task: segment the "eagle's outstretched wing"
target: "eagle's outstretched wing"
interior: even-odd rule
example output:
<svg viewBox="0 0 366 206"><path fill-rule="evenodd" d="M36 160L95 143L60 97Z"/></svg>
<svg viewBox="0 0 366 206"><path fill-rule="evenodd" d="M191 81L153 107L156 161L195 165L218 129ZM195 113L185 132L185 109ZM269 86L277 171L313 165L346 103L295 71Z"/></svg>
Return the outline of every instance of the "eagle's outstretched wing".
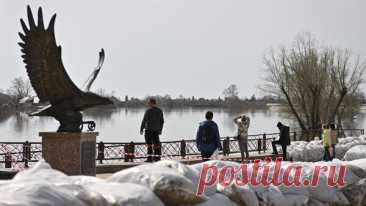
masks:
<svg viewBox="0 0 366 206"><path fill-rule="evenodd" d="M29 29L26 25L22 18L21 20L21 24L24 33L19 33L20 38L24 42L20 42L23 60L26 65L27 72L30 79L31 83L41 102L46 102L48 101L52 104L56 104L65 99L68 99L80 95L81 91L72 81L68 75L63 65L61 57L61 46L57 46L55 38L54 29L56 14L53 15L49 23L48 29L44 27L43 16L41 6L38 11L38 21L36 26L30 7L28 5L27 10Z"/></svg>
<svg viewBox="0 0 366 206"><path fill-rule="evenodd" d="M97 77L102 67L105 57L104 49L102 48L100 52L99 53L99 59L97 67L95 68L84 84L82 88L86 88L84 90L86 91L90 91L90 89L93 83Z"/></svg>

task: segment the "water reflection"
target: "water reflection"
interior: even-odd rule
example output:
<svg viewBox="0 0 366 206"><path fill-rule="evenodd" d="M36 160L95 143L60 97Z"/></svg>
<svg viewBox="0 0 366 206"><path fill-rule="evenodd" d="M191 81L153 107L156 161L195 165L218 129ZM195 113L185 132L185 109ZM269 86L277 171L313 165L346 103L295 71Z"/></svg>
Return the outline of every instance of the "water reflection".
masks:
<svg viewBox="0 0 366 206"><path fill-rule="evenodd" d="M96 129L100 134L97 140L110 141L143 141L144 137L139 134L139 128L145 109L128 109L123 108L119 109L95 109L84 112L84 120L94 120L97 125ZM251 119L251 124L249 130L249 134L260 134L264 132L277 132L276 124L279 120L289 125L294 128L294 124L287 116L275 108L261 110L255 109L232 110L218 109L209 109L214 112L214 119L218 124L222 136L232 136L236 135L236 127L233 123L233 118L240 114L247 114ZM23 141L27 140L34 141L41 141L37 134L42 131L56 131L59 123L51 117L30 117L24 113L17 113L0 113L0 128L1 134L0 141ZM199 122L204 120L205 113L208 109L199 109L185 108L183 109L163 109L166 122L162 137L162 141L182 139L194 139ZM366 110L363 113L358 115L357 118L344 124L344 128L363 128L366 116Z"/></svg>

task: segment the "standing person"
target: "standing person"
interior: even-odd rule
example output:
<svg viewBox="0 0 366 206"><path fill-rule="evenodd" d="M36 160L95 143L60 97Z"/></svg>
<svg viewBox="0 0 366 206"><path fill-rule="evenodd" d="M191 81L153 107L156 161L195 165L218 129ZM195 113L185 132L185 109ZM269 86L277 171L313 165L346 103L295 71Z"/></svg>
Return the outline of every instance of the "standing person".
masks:
<svg viewBox="0 0 366 206"><path fill-rule="evenodd" d="M335 124L330 124L330 129L331 145L332 151L331 155L331 159L335 158L336 153L335 152L335 147L338 142L338 131L336 129Z"/></svg>
<svg viewBox="0 0 366 206"><path fill-rule="evenodd" d="M287 146L290 145L290 140L289 129L290 131L289 127L284 125L280 122L279 123L278 121L277 126L280 132L280 136L279 140L273 141L272 142L273 154L278 154L276 146L277 144L281 145L283 153L283 158L286 162L287 150Z"/></svg>
<svg viewBox="0 0 366 206"><path fill-rule="evenodd" d="M216 150L217 149L221 150L222 148L220 139L219 130L217 125L213 120L213 113L210 111L208 111L205 116L206 117L206 121L201 122L199 126L196 138L197 147L200 152L201 152L202 160L205 161L209 160L212 155Z"/></svg>
<svg viewBox="0 0 366 206"><path fill-rule="evenodd" d="M148 157L146 161L146 162L159 161L161 158L161 145L160 141L159 136L162 132L164 121L163 113L161 109L157 107L157 103L155 99L154 98L150 98L148 102L149 109L147 109L145 113L142 121L140 130L140 134L143 135L145 129L145 139L147 146L147 151Z"/></svg>
<svg viewBox="0 0 366 206"><path fill-rule="evenodd" d="M244 162L246 156L247 159L249 157L248 144L248 130L250 123L250 118L244 115L242 115L235 118L234 117L234 122L238 127L238 141L241 154L242 162ZM245 157L244 155L245 152Z"/></svg>
<svg viewBox="0 0 366 206"><path fill-rule="evenodd" d="M324 148L324 152L323 159L325 161L330 161L331 159L331 154L330 150L331 144L331 132L329 128L329 125L324 124L323 126L322 139Z"/></svg>

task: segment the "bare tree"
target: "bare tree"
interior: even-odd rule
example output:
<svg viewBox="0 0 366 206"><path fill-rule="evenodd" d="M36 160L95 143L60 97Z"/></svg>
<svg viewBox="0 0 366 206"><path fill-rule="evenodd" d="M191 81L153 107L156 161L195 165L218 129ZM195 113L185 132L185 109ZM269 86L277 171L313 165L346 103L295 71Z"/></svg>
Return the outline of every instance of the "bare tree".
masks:
<svg viewBox="0 0 366 206"><path fill-rule="evenodd" d="M11 82L11 86L7 91L8 95L10 95L13 99L15 104L17 105L19 102L19 100L23 99L23 98L31 96L33 91L30 82L27 80L25 80L21 77L17 77Z"/></svg>
<svg viewBox="0 0 366 206"><path fill-rule="evenodd" d="M226 99L237 99L238 97L239 92L238 91L237 86L235 84L231 84L228 88L224 89L223 94Z"/></svg>
<svg viewBox="0 0 366 206"><path fill-rule="evenodd" d="M336 117L340 117L342 111L350 105L344 104L344 100L354 98L359 90L360 85L364 82L364 74L366 70L366 65L360 61L360 57L353 57L348 50L334 49L330 47L320 48L310 34L305 34L297 38L291 48L287 48L283 47L276 52L272 50L269 55L265 57L266 73L265 85L261 88L270 94L274 94L285 100L290 111L297 121L303 131L308 131L314 129L318 129L321 123L330 123L335 122Z"/></svg>

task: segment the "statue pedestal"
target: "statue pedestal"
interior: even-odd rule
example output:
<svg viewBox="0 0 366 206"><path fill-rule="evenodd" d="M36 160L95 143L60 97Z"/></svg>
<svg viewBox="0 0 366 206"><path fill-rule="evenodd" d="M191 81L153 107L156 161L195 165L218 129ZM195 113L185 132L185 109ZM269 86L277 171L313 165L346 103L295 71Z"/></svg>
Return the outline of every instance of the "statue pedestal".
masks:
<svg viewBox="0 0 366 206"><path fill-rule="evenodd" d="M68 133L46 132L40 132L39 134L42 138L42 149L43 157L53 168L61 171L68 175L86 175L95 176L96 172L96 138L99 134L97 132L77 133Z"/></svg>

